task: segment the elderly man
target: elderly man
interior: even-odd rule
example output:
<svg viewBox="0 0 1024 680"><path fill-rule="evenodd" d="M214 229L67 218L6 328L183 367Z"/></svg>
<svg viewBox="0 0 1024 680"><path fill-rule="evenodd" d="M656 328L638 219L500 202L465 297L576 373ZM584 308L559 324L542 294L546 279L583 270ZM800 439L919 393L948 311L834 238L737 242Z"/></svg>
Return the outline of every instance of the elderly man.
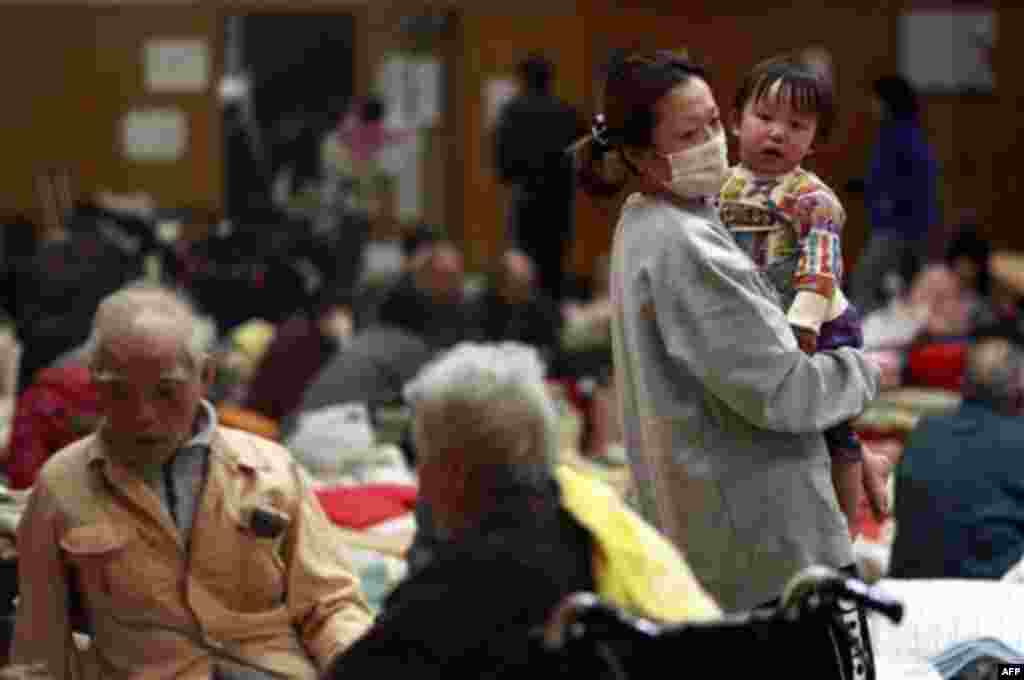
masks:
<svg viewBox="0 0 1024 680"><path fill-rule="evenodd" d="M12 657L15 663L46 663L54 678L210 678L215 666L213 648L288 678L313 678L370 625L370 614L353 575L331 538L333 529L288 452L270 441L218 425L216 412L202 397L212 378L213 365L197 343L195 315L175 294L159 288L136 285L113 294L100 304L94 318L88 355L104 418L97 432L62 449L43 466L18 531L20 595ZM92 638L84 652L72 635L82 629Z"/></svg>
<svg viewBox="0 0 1024 680"><path fill-rule="evenodd" d="M373 628L347 652L335 660L329 678L389 677L519 677L545 663L530 637L565 596L576 591L595 590L620 607L661 621L713 620L720 611L695 580L679 553L602 484L554 464L558 441L555 409L545 389L542 367L535 350L516 344L489 345L462 343L424 367L405 391L414 411L413 429L419 458L420 492L432 509L433 522L444 539L427 562L393 591Z"/></svg>
<svg viewBox="0 0 1024 680"><path fill-rule="evenodd" d="M897 530L893 546L889 574L893 578L972 578L999 579L1024 555L1024 423L1021 419L1024 355L1013 339L1014 329L986 329L968 351L963 403L956 412L923 418L909 437L897 470L895 492L895 519Z"/></svg>

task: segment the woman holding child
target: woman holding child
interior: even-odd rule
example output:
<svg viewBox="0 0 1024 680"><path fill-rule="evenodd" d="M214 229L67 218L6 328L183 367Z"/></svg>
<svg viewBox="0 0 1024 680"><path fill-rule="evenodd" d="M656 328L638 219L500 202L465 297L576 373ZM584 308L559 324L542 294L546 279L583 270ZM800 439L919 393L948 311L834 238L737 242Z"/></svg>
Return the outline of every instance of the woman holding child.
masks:
<svg viewBox="0 0 1024 680"><path fill-rule="evenodd" d="M669 52L615 58L608 68L601 113L595 119L592 135L581 141L575 149L580 186L596 195L615 195L629 189L614 236L611 283L614 355L627 449L638 485L641 511L682 549L697 578L726 611L746 610L773 602L796 571L813 564L854 570L851 536L831 481L831 462L823 431L858 416L878 392L879 370L859 350L847 347L813 353L802 350L775 289L719 219L716 199L728 174L727 142L721 113L701 68ZM864 468L869 498L881 505L878 481L886 477L885 463L864 450ZM859 678L872 671L869 655L850 661ZM851 611L850 630L867 634L864 618Z"/></svg>

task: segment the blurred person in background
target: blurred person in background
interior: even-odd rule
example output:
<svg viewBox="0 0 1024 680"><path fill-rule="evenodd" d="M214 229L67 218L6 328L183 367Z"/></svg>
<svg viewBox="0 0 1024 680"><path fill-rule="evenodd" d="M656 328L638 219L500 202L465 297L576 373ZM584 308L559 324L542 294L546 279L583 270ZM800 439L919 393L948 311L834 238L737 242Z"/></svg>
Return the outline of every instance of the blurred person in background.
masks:
<svg viewBox="0 0 1024 680"><path fill-rule="evenodd" d="M518 65L522 91L501 110L494 136L496 169L500 180L512 189L509 229L510 242L529 256L537 267L540 287L555 301L561 301L565 261L573 234L575 186L573 180L572 159L565 151L586 129L575 108L553 93L550 88L555 76L555 65L542 55L532 54Z"/></svg>

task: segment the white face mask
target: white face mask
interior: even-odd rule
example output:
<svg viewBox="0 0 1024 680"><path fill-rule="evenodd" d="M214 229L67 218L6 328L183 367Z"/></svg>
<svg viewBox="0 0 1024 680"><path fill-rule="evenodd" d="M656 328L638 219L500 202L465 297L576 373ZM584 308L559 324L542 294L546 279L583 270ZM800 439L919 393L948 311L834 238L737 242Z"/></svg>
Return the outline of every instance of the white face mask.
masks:
<svg viewBox="0 0 1024 680"><path fill-rule="evenodd" d="M677 195L684 197L704 196L717 194L724 183L728 170L727 143L724 129L712 134L709 139L702 144L663 156L670 164L672 176L670 181L665 184L668 189Z"/></svg>

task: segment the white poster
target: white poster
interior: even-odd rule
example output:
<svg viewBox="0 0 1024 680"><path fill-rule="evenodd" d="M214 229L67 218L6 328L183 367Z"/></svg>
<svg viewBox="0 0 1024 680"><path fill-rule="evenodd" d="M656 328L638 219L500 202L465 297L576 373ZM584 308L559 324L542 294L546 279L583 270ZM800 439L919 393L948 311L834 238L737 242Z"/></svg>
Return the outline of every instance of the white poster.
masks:
<svg viewBox="0 0 1024 680"><path fill-rule="evenodd" d="M406 103L411 125L415 127L432 127L439 124L442 108L443 87L441 61L435 58L421 58L408 63L407 91L408 99Z"/></svg>
<svg viewBox="0 0 1024 680"><path fill-rule="evenodd" d="M904 76L917 88L926 93L990 92L995 86L991 60L996 38L996 18L994 12L944 11L921 11L905 13L901 19L901 69Z"/></svg>
<svg viewBox="0 0 1024 680"><path fill-rule="evenodd" d="M398 54L388 56L382 63L377 74L376 85L377 94L383 99L386 113L386 122L389 127L399 129L408 126L405 100L407 61L405 57Z"/></svg>
<svg viewBox="0 0 1024 680"><path fill-rule="evenodd" d="M208 86L210 61L207 43L201 39L159 39L146 42L144 58L145 80L147 91L154 92L197 93L204 92Z"/></svg>
<svg viewBox="0 0 1024 680"><path fill-rule="evenodd" d="M179 160L184 154L187 143L187 120L183 110L172 108L152 108L129 111L122 119L121 139L123 155L130 160L140 162L170 162Z"/></svg>
<svg viewBox="0 0 1024 680"><path fill-rule="evenodd" d="M397 53L387 56L381 65L377 75L376 89L385 102L388 126L394 128L419 128L436 126L440 122L443 95L442 68L440 60L432 57L412 57Z"/></svg>

